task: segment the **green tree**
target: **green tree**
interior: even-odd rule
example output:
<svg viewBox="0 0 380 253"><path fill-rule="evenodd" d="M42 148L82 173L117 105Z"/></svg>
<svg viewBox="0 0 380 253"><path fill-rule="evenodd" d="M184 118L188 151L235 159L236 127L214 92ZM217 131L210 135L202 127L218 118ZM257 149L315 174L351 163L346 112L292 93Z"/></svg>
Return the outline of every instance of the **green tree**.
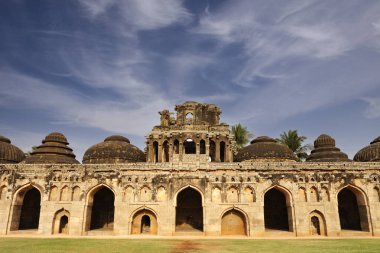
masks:
<svg viewBox="0 0 380 253"><path fill-rule="evenodd" d="M238 150L242 148L244 145L248 143L250 139L252 139L254 135L247 130L247 127L244 127L239 123L233 126L232 127L232 134L234 135L234 139L236 143L237 147Z"/></svg>
<svg viewBox="0 0 380 253"><path fill-rule="evenodd" d="M37 146L33 146L31 151L29 151L25 153L24 153L26 157L27 157L31 156L32 152L34 152L37 148Z"/></svg>
<svg viewBox="0 0 380 253"><path fill-rule="evenodd" d="M298 135L297 130L289 130L286 132L284 131L281 135L280 133L280 138L275 139L280 143L284 144L287 146L292 150L299 160L304 161L308 155L307 152L313 148L310 144L303 145L303 143L307 138L308 137Z"/></svg>

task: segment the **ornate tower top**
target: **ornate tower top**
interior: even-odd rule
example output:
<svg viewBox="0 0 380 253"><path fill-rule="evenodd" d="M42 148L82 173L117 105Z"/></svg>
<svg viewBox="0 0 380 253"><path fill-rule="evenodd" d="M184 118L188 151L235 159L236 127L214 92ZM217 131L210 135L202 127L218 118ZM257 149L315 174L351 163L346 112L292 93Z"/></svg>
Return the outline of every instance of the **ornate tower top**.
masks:
<svg viewBox="0 0 380 253"><path fill-rule="evenodd" d="M173 113L171 113L167 110L160 111L160 125L154 127L147 137L147 160L151 162L205 162L209 161L224 162L232 161L232 151L235 144L228 125L224 123L220 123L220 117L221 111L219 107L213 104L201 103L190 101L175 106L176 115L172 117Z"/></svg>

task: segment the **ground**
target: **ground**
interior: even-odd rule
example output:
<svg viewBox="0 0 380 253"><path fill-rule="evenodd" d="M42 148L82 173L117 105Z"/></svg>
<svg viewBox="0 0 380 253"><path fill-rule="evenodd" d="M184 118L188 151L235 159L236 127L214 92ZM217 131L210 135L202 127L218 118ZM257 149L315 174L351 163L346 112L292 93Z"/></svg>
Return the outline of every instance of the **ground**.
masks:
<svg viewBox="0 0 380 253"><path fill-rule="evenodd" d="M115 253L129 252L162 253L189 253L193 252L200 253L204 252L219 253L249 253L259 252L262 253L294 253L298 252L309 253L338 253L342 252L347 253L356 252L367 253L376 253L380 252L380 239L248 239L162 239L84 239L80 238L74 239L59 238L55 239L41 238L0 238L0 252L13 253L20 252L37 253L96 253L100 252Z"/></svg>

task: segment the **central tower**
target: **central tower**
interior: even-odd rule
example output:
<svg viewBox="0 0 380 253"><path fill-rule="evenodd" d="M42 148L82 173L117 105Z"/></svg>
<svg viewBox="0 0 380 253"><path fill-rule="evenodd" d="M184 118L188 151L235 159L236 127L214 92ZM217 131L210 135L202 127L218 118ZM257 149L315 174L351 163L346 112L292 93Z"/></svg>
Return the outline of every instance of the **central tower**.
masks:
<svg viewBox="0 0 380 253"><path fill-rule="evenodd" d="M160 125L154 127L147 137L147 162L192 163L197 162L197 164L211 162L232 162L233 158L233 152L235 145L234 141L229 129L229 125L220 122L220 117L221 111L219 107L213 104L200 103L191 101L175 106L176 117L172 117L173 114L166 110L160 111Z"/></svg>

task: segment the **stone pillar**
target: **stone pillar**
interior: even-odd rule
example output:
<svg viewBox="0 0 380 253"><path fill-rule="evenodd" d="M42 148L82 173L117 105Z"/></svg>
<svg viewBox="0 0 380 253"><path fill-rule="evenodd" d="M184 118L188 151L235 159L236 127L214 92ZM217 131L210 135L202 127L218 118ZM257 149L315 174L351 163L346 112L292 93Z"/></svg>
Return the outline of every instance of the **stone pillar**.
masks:
<svg viewBox="0 0 380 253"><path fill-rule="evenodd" d="M155 152L153 144L153 140L150 140L149 142L148 157L149 160L147 161L151 162L155 162L154 155L155 157Z"/></svg>
<svg viewBox="0 0 380 253"><path fill-rule="evenodd" d="M220 162L220 142L221 141L217 140L215 142L215 162Z"/></svg>
<svg viewBox="0 0 380 253"><path fill-rule="evenodd" d="M179 161L182 162L183 154L184 152L183 141L181 138L179 141Z"/></svg>
<svg viewBox="0 0 380 253"><path fill-rule="evenodd" d="M172 139L171 138L168 142L169 148L169 162L172 163L173 161L174 145L174 143Z"/></svg>
<svg viewBox="0 0 380 253"><path fill-rule="evenodd" d="M156 162L162 162L162 157L163 151L162 153L163 149L162 151L163 147L162 142L161 140L158 144L158 161Z"/></svg>

